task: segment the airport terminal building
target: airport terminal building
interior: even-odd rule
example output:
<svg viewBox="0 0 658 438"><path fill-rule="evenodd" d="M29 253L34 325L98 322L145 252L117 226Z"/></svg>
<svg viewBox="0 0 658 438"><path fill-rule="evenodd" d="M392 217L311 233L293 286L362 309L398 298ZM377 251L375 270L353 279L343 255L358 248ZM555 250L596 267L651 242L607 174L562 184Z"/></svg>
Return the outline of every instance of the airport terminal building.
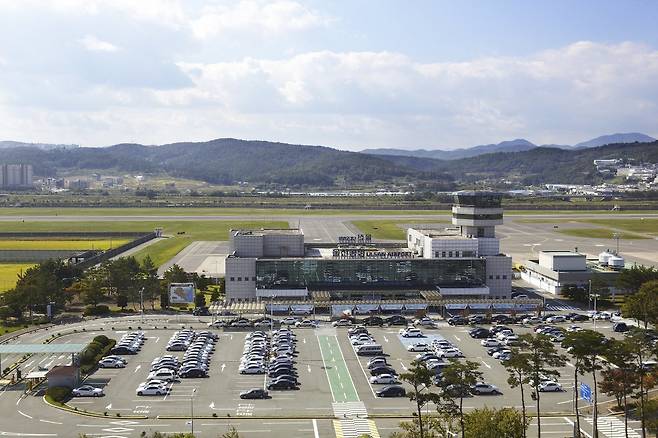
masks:
<svg viewBox="0 0 658 438"><path fill-rule="evenodd" d="M368 236L345 236L333 245L305 245L302 229L234 230L230 232L230 253L225 262L227 300L251 300L268 297L302 299L319 292L335 299L401 299L431 295L433 296L482 299L489 298L509 298L511 291L511 258L499 253L499 243L495 235L495 226L502 223L501 195L488 192L458 192L452 214L453 227L442 230L408 229L407 244L397 248L377 246Z"/></svg>

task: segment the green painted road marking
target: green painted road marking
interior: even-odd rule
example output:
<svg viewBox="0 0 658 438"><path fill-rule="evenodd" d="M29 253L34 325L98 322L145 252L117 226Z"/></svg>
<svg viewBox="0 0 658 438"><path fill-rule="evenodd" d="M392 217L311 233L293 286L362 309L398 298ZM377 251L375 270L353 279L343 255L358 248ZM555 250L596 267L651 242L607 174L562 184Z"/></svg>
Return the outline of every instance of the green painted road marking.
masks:
<svg viewBox="0 0 658 438"><path fill-rule="evenodd" d="M352 402L359 401L358 395L345 361L336 336L329 336L323 335L318 337L322 357L333 398L335 402Z"/></svg>

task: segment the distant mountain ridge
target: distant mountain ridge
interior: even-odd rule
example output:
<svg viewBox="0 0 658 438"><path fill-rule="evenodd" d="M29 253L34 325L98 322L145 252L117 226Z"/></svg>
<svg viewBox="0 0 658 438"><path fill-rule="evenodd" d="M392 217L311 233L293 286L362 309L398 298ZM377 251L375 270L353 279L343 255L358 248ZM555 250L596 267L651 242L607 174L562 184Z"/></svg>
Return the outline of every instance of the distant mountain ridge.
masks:
<svg viewBox="0 0 658 438"><path fill-rule="evenodd" d="M61 149L73 149L81 147L75 144L59 144L37 143L31 143L12 141L0 141L0 149L16 148L23 147L36 148L44 150Z"/></svg>
<svg viewBox="0 0 658 438"><path fill-rule="evenodd" d="M602 146L608 144L616 144L641 142L651 142L656 140L646 134L638 133L618 133L616 134L606 135L585 141L572 146L551 144L545 145L537 145L525 139L516 139L493 144L481 145L465 148L451 150L435 149L430 150L426 149L421 149L411 150L391 148L383 148L367 149L360 151L363 153L378 155L409 156L415 157L439 159L444 160L454 160L458 159L478 156L484 154L500 152L516 152L525 151L540 147L549 147L567 149L588 148Z"/></svg>

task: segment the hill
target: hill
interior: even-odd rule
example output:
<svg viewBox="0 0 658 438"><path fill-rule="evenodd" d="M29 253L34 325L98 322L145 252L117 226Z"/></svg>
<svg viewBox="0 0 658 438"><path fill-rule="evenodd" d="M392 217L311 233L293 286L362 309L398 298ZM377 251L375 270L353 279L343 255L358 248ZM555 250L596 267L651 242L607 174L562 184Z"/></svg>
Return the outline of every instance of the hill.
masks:
<svg viewBox="0 0 658 438"><path fill-rule="evenodd" d="M413 157L379 156L394 163L429 172L444 172L463 182L485 179L504 179L517 181L524 185L550 183L590 184L599 182L602 178L597 173L592 161L596 159L621 158L628 161L658 163L658 140L650 143L627 143L613 144L591 148L573 149L566 149L550 147L538 147L530 150L517 152L500 152L447 161L424 159Z"/></svg>
<svg viewBox="0 0 658 438"><path fill-rule="evenodd" d="M631 143L638 142L642 143L655 141L656 139L641 133L619 133L617 134L605 135L579 143L573 146L567 145L547 144L539 146L525 139L518 139L506 141L495 144L480 145L467 148L449 150L437 149L419 149L411 150L390 148L372 149L367 149L360 152L369 154L382 155L408 156L446 160L453 160L498 152L516 152L530 150L539 147L546 147L566 149L579 148L588 148L611 144Z"/></svg>
<svg viewBox="0 0 658 438"><path fill-rule="evenodd" d="M617 133L615 134L601 136L584 142L579 143L573 146L575 148L588 148L601 146L609 144L634 143L636 142L643 143L657 141L653 137L640 133Z"/></svg>
<svg viewBox="0 0 658 438"><path fill-rule="evenodd" d="M28 147L41 149L45 150L56 149L67 149L78 148L80 145L70 144L57 144L35 143L29 143L13 141L0 141L0 149L14 148L21 147Z"/></svg>
<svg viewBox="0 0 658 438"><path fill-rule="evenodd" d="M159 146L147 146L136 144L122 144L101 148L88 148L43 150L33 147L23 147L4 150L0 161L7 163L25 163L34 165L35 174L42 176L54 176L60 170L92 170L140 173L165 173L171 176L205 181L217 184L232 184L238 181L244 181L299 186L307 185L319 187L346 186L364 183L423 180L444 183L451 188L450 177L432 172L423 172L370 155L336 150L328 147L295 145L262 141L251 141L226 138L204 142L194 143L190 142L176 143Z"/></svg>

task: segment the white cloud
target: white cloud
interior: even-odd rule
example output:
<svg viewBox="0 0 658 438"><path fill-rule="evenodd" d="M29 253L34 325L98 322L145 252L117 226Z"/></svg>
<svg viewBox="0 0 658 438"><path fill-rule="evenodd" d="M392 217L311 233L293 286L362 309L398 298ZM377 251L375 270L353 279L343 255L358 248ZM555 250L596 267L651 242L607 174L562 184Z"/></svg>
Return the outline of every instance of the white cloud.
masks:
<svg viewBox="0 0 658 438"><path fill-rule="evenodd" d="M243 0L234 4L209 6L203 9L200 16L191 21L191 27L195 36L202 39L237 31L266 35L271 34L279 34L292 31L300 31L323 25L328 23L328 19L318 13L307 8L298 2L289 0L277 0L272 2L252 0Z"/></svg>
<svg viewBox="0 0 658 438"><path fill-rule="evenodd" d="M102 52L114 52L120 49L111 43L101 40L96 37L92 35L87 35L80 39L80 43L89 51Z"/></svg>
<svg viewBox="0 0 658 438"><path fill-rule="evenodd" d="M572 143L601 134L622 131L641 131L655 136L658 117L658 50L636 43L608 44L577 42L567 46L522 57L490 57L461 62L422 62L400 53L315 51L278 59L246 58L229 62L186 61L184 55L176 65L187 81L176 87L163 87L147 84L129 87L120 83L91 84L74 80L67 74L35 76L28 87L14 87L0 75L0 115L0 130L6 137L25 138L25 132L33 133L38 141L63 141L94 145L136 140L148 144L229 136L328 145L357 149L373 146L408 147L457 147L521 137L540 143Z"/></svg>

